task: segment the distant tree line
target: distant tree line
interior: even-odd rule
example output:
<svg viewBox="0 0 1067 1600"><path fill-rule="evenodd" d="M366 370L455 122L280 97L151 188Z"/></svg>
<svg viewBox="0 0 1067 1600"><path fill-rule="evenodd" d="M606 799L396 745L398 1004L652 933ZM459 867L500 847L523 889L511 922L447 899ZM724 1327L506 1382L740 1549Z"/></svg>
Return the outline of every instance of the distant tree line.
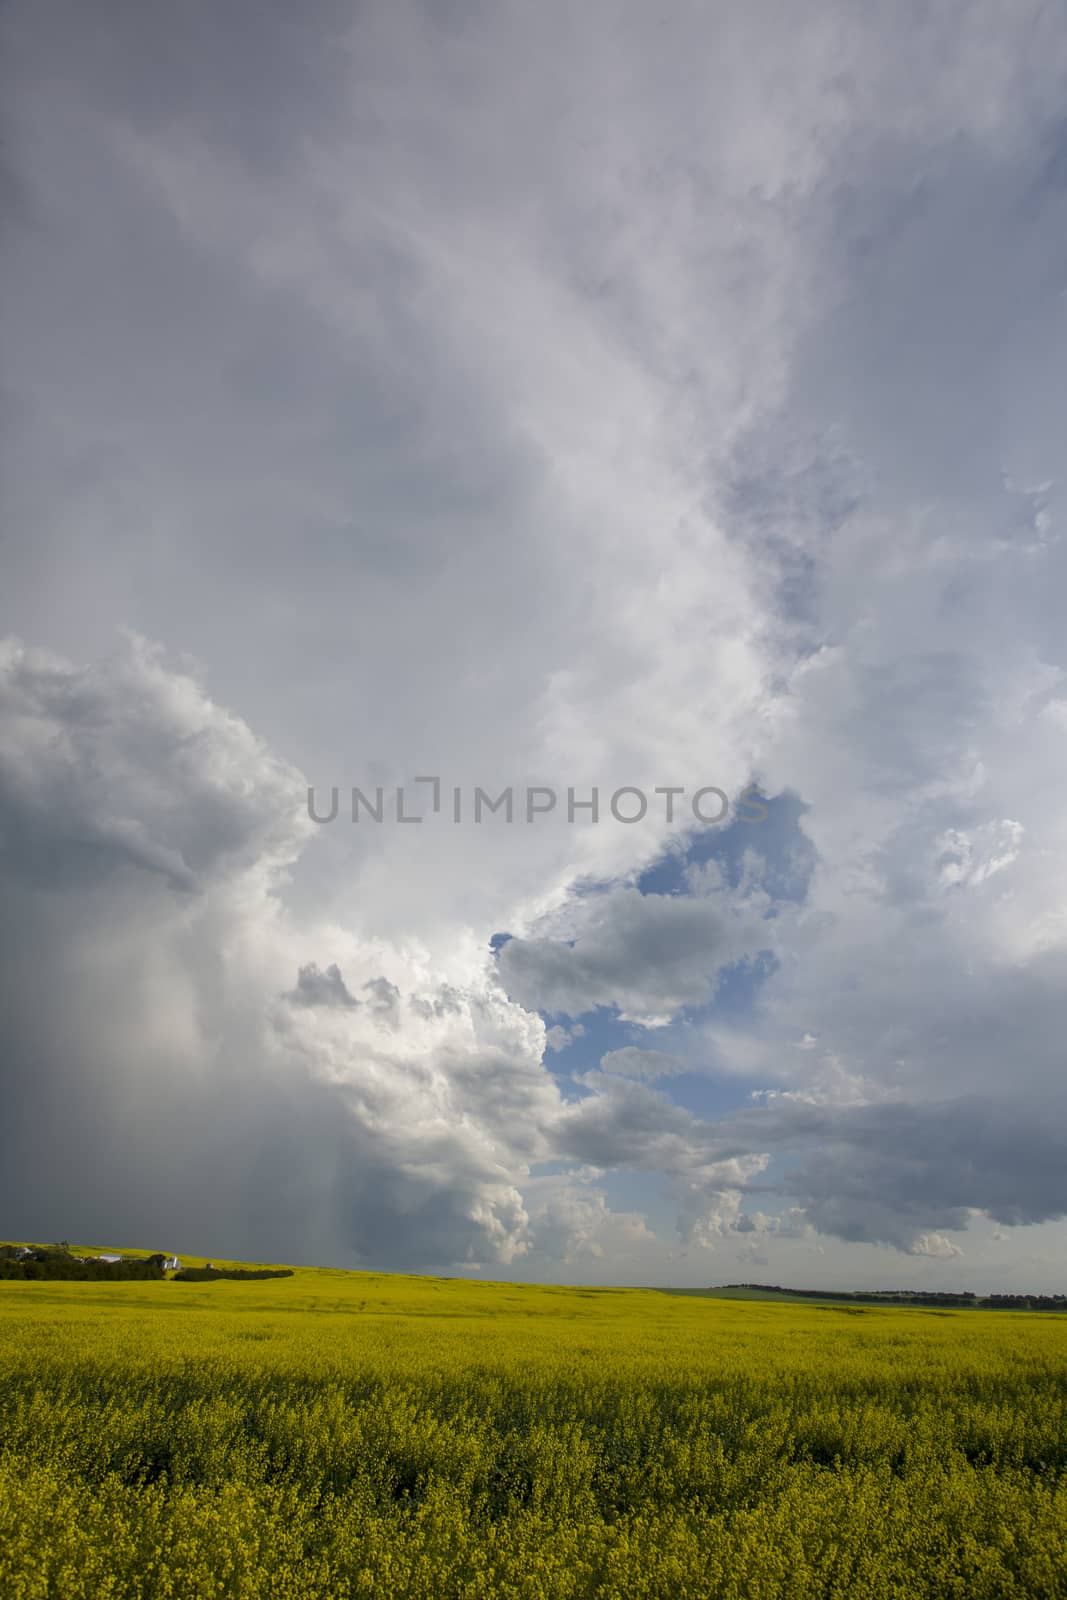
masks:
<svg viewBox="0 0 1067 1600"><path fill-rule="evenodd" d="M65 1242L47 1246L23 1246L0 1243L0 1280L47 1280L112 1282L162 1280L166 1277L164 1264L168 1257L160 1252L147 1257L109 1262L93 1257L81 1257L74 1254ZM293 1269L248 1269L238 1268L224 1269L208 1266L201 1268L185 1268L172 1274L175 1281L200 1282L221 1279L254 1280L293 1276Z"/></svg>
<svg viewBox="0 0 1067 1600"><path fill-rule="evenodd" d="M75 1256L65 1245L35 1246L25 1253L25 1247L6 1244L0 1246L0 1280L120 1281L160 1280L164 1278L163 1262L167 1258L161 1253L144 1258L110 1262Z"/></svg>
<svg viewBox="0 0 1067 1600"><path fill-rule="evenodd" d="M1008 1310L1018 1309L1029 1310L1054 1310L1063 1311L1067 1310L1067 1295L992 1295L984 1298L982 1303L986 1308Z"/></svg>
<svg viewBox="0 0 1067 1600"><path fill-rule="evenodd" d="M287 1268L271 1269L267 1268L255 1269L222 1269L211 1266L200 1268L184 1268L173 1274L174 1281L196 1282L213 1281L218 1279L233 1280L258 1280L293 1276L293 1270Z"/></svg>
<svg viewBox="0 0 1067 1600"><path fill-rule="evenodd" d="M925 1306L1011 1310L1032 1310L1067 1311L1067 1295L994 1295L979 1297L970 1292L884 1290L880 1291L827 1291L812 1289L795 1289L765 1284L746 1283L727 1286L830 1301L858 1302L872 1304L886 1303Z"/></svg>

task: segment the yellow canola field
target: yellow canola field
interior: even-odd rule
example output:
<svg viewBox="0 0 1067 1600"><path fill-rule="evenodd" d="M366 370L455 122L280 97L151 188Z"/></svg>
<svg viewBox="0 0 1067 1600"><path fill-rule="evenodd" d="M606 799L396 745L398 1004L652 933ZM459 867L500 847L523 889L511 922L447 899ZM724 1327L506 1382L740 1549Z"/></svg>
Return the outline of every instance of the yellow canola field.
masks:
<svg viewBox="0 0 1067 1600"><path fill-rule="evenodd" d="M921 1597L1067 1596L1067 1316L735 1302L643 1291L547 1288L298 1269L292 1278L240 1284L0 1282L0 1594L7 1600L398 1600L696 1600Z"/></svg>

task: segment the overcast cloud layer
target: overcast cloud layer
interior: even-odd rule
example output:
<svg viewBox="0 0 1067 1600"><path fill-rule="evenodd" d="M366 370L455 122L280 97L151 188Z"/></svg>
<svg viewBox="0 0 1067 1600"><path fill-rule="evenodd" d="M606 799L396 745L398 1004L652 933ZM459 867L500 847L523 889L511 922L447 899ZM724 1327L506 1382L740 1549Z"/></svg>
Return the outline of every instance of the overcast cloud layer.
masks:
<svg viewBox="0 0 1067 1600"><path fill-rule="evenodd" d="M730 1280L1062 1290L1067 1236L1067 662L1062 494L1067 433L1067 12L1063 5L699 5L229 4L62 0L5 12L0 580L0 1231L303 1261L584 1281L695 1284ZM729 802L720 824L698 823L690 797L714 786ZM351 787L385 794L384 821L351 820ZM512 786L516 811L473 818L473 795ZM620 822L608 802L625 785L650 797L646 816ZM557 806L526 821L529 786L552 787ZM768 800L766 818L738 808L750 783ZM395 821L395 785L420 823Z"/></svg>

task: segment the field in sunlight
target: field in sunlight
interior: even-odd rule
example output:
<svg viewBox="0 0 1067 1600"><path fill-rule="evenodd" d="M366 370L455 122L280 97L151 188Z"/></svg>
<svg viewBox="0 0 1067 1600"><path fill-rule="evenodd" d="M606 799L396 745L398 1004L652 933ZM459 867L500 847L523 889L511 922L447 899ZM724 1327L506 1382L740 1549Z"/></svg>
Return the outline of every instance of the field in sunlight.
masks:
<svg viewBox="0 0 1067 1600"><path fill-rule="evenodd" d="M250 1283L0 1283L0 1592L8 1600L233 1597L315 1600L344 1596L634 1600L638 1597L981 1597L1067 1595L1067 1317L742 1302L632 1290L556 1289L299 1269L292 1278Z"/></svg>

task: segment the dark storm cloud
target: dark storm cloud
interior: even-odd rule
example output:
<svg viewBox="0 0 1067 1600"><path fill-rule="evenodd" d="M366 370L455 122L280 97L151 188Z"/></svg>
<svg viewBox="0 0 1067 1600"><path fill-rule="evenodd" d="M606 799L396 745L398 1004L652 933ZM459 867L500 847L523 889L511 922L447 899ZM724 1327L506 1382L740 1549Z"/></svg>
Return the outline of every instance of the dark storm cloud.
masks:
<svg viewBox="0 0 1067 1600"><path fill-rule="evenodd" d="M930 1230L965 1230L974 1212L1010 1228L1067 1217L1067 1107L1061 1090L1043 1108L1001 1097L960 1096L956 1100L834 1107L784 1097L716 1122L702 1121L644 1084L590 1074L585 1083L595 1091L566 1113L557 1130L558 1145L579 1160L603 1167L670 1172L699 1192L718 1194L725 1186L722 1174L735 1167L734 1184L765 1201L769 1195L800 1210L806 1221L824 1235L848 1241L888 1244L905 1251ZM774 1159L773 1175L762 1170L767 1159Z"/></svg>
<svg viewBox="0 0 1067 1600"><path fill-rule="evenodd" d="M758 913L717 899L645 894L632 890L617 890L593 903L579 925L574 944L548 938L511 938L496 953L502 983L511 998L551 1014L577 1017L603 1006L616 1006L626 1014L667 1015L685 1006L701 1006L713 997L722 969L759 948L763 938Z"/></svg>
<svg viewBox="0 0 1067 1600"><path fill-rule="evenodd" d="M847 1240L883 1242L906 1247L925 1230L964 1230L973 1209L1008 1227L1059 1219L1067 1215L1067 1107L1062 1088L1055 1088L1044 1104L1026 1104L1006 1097L965 1096L936 1103L887 1104L837 1109L791 1105L779 1115L771 1108L765 1120L759 1112L734 1127L787 1158L787 1172L780 1182L820 1231ZM792 1154L798 1145L804 1150L794 1164Z"/></svg>
<svg viewBox="0 0 1067 1600"><path fill-rule="evenodd" d="M193 680L172 677L147 642L133 637L127 648L90 670L76 670L67 663L9 640L0 644L0 851L12 876L54 887L106 881L124 866L161 874L172 887L190 891L208 880L247 869L253 862L295 856L301 829L294 824L300 792L298 773L272 757L250 731L202 698ZM249 769L259 770L259 793L248 782Z"/></svg>
<svg viewBox="0 0 1067 1600"><path fill-rule="evenodd" d="M89 670L6 643L0 654L0 822L6 847L0 854L0 1083L5 1153L0 1169L0 1206L8 1232L33 1236L208 1240L219 1253L298 1260L352 1259L427 1267L447 1261L506 1259L522 1242L526 1221L520 1198L490 1150L502 1147L489 1129L538 1103L536 1064L457 1035L453 1081L426 1059L380 1052L382 1024L393 1038L400 988L382 976L367 979L359 1005L336 963L305 963L280 1009L264 1003L308 933L288 928L276 897L286 869L308 835L292 772L239 722L211 703L194 680L169 671L158 654L136 639L106 663ZM461 997L449 989L429 1009L436 1023L463 1024ZM369 1033L345 1032L366 1014ZM483 1090L490 1080L497 1088L494 1110Z"/></svg>

